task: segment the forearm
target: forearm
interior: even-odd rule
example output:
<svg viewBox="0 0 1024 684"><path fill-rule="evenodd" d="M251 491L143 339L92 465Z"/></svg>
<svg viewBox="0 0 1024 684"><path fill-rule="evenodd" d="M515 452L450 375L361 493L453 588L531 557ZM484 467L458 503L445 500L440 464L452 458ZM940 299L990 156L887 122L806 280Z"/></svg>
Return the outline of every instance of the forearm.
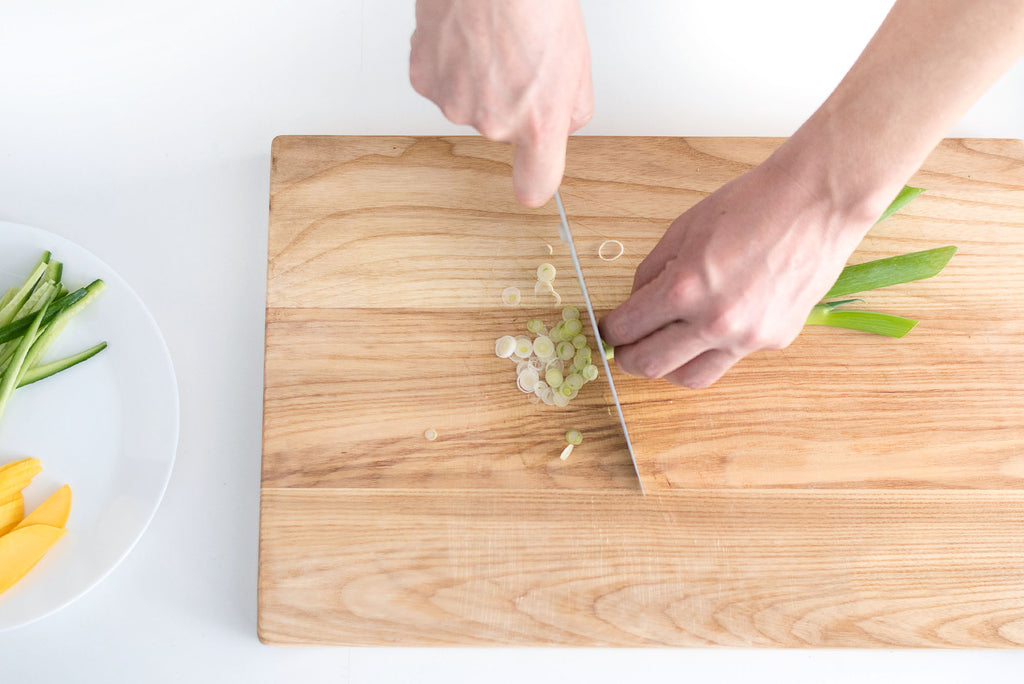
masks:
<svg viewBox="0 0 1024 684"><path fill-rule="evenodd" d="M899 0L851 70L823 105L777 153L780 161L818 196L824 196L837 205L837 211L859 220L876 216L905 181L918 169L933 148L966 111L1024 52L1024 0ZM865 225L864 221L853 220L850 225Z"/></svg>

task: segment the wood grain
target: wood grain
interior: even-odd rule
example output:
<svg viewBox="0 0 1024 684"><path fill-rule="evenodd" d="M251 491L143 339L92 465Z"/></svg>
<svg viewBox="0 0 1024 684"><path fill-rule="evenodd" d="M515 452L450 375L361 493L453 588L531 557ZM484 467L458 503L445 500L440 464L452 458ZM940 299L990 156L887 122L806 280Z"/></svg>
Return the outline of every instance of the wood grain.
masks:
<svg viewBox="0 0 1024 684"><path fill-rule="evenodd" d="M1021 583L1024 560L1024 494L1017 492L672 491L644 497L618 492L511 492L338 489L268 489L263 492L264 523L261 532L261 568L276 581L261 585L259 631L262 640L274 643L340 643L358 645L770 646L831 647L1018 647L1024 644L1024 606Z"/></svg>
<svg viewBox="0 0 1024 684"><path fill-rule="evenodd" d="M788 349L751 355L712 388L695 393L614 372L649 497L641 499L604 380L588 385L568 410L532 404L515 388L513 365L492 355L496 337L521 332L528 317L557 318L558 308L532 294L535 267L544 260L555 264L564 303L581 304L567 249L558 241L556 208L524 209L512 200L509 147L472 138L362 137L284 137L274 140L269 238L259 598L260 638L273 643L350 644L1017 646L1024 640L1023 528L1024 437L1024 271L1024 142L1009 140L944 140L912 181L929 191L872 231L850 261L855 262L953 243L961 250L937 278L869 293L868 307L922 320L903 340L810 327ZM562 193L595 307L605 313L629 295L634 270L677 215L768 156L781 141L768 139L572 138ZM581 428L585 441L567 462L557 460L566 428ZM602 240L621 239L626 254L612 263L596 257ZM503 307L499 293L510 284L525 292L524 307ZM435 443L422 437L428 427L440 432Z"/></svg>

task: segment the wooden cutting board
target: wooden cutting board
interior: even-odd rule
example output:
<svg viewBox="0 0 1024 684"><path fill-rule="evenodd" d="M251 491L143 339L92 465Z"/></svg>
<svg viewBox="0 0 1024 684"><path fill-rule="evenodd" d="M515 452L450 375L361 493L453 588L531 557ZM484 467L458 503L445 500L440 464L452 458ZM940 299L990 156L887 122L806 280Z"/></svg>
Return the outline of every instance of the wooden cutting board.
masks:
<svg viewBox="0 0 1024 684"><path fill-rule="evenodd" d="M922 320L903 340L827 328L809 328L786 350L753 354L709 390L691 391L614 372L648 495L641 496L602 377L565 409L532 403L516 389L514 365L493 355L497 336L522 333L529 317L557 320L559 308L532 293L538 264L553 262L563 303L582 305L553 205L527 211L512 200L509 147L473 138L363 137L281 137L274 142L270 210L258 616L259 638L275 644L418 645L1016 647L1024 644L1024 296L1024 143L1012 140L946 140L911 181L929 191L869 233L851 262L951 244L961 250L937 278L868 293L868 307ZM572 138L562 193L595 307L605 313L627 297L636 266L678 214L771 154L779 139ZM580 428L585 440L565 462L558 459L566 429ZM606 238L623 242L624 256L605 262L596 253ZM500 292L509 285L522 289L522 306L502 306Z"/></svg>

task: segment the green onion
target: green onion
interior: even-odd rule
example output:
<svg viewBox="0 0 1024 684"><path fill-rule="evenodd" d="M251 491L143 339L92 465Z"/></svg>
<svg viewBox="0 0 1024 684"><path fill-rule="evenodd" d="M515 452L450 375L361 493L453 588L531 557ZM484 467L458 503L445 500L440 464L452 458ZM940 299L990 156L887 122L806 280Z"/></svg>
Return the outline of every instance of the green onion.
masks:
<svg viewBox="0 0 1024 684"><path fill-rule="evenodd" d="M571 342L576 349L580 349L587 346L587 337L581 334L579 334L572 338Z"/></svg>
<svg viewBox="0 0 1024 684"><path fill-rule="evenodd" d="M563 384L564 378L562 372L555 368L547 368L545 375L545 380L548 386L553 389L556 389Z"/></svg>
<svg viewBox="0 0 1024 684"><path fill-rule="evenodd" d="M537 270L537 280L541 282L547 282L549 283L555 279L556 273L555 267L549 263L542 263Z"/></svg>
<svg viewBox="0 0 1024 684"><path fill-rule="evenodd" d="M536 356L542 360L548 360L555 356L555 348L554 344L548 336L541 335L533 340L533 351Z"/></svg>
<svg viewBox="0 0 1024 684"><path fill-rule="evenodd" d="M543 322L539 319L534 318L527 321L526 326L527 331L534 334L539 334L544 328Z"/></svg>
<svg viewBox="0 0 1024 684"><path fill-rule="evenodd" d="M568 341L574 338L582 332L582 322L577 318L573 319L570 319L564 322L563 331L564 338Z"/></svg>
<svg viewBox="0 0 1024 684"><path fill-rule="evenodd" d="M575 347L569 342L563 340L556 345L556 354L560 360L567 361L573 358L576 352Z"/></svg>
<svg viewBox="0 0 1024 684"><path fill-rule="evenodd" d="M571 390L578 391L584 385L584 381L580 374L574 372L565 379L564 384L570 387Z"/></svg>
<svg viewBox="0 0 1024 684"><path fill-rule="evenodd" d="M904 186L893 201L890 204L876 222L876 224L882 221L901 209L919 195L926 191L924 189L910 186Z"/></svg>
<svg viewBox="0 0 1024 684"><path fill-rule="evenodd" d="M838 311L830 308L825 303L814 306L805 325L822 325L856 330L899 338L905 335L917 325L918 321L893 315L875 312L842 310Z"/></svg>
<svg viewBox="0 0 1024 684"><path fill-rule="evenodd" d="M582 434L579 430L571 429L565 433L565 437L566 441L571 445L577 446L581 443L583 439Z"/></svg>
<svg viewBox="0 0 1024 684"><path fill-rule="evenodd" d="M562 313L562 317L563 321L567 322L573 320L577 320L580 318L580 314L579 310L575 307L570 305L563 308Z"/></svg>
<svg viewBox="0 0 1024 684"><path fill-rule="evenodd" d="M845 267L836 282L824 297L825 299L855 293L932 277L942 270L957 251L956 246L946 246L872 261Z"/></svg>

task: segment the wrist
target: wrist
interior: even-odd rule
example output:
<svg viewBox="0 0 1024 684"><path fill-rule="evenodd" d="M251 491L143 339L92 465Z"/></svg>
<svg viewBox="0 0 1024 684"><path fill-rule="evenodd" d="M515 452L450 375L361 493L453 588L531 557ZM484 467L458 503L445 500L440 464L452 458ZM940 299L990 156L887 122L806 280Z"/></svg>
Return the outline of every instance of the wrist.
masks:
<svg viewBox="0 0 1024 684"><path fill-rule="evenodd" d="M770 162L778 166L807 192L832 218L824 228L833 233L836 240L853 244L851 251L869 230L919 165L918 158L899 158L897 150L883 148L872 135L843 120L826 104L772 155Z"/></svg>

